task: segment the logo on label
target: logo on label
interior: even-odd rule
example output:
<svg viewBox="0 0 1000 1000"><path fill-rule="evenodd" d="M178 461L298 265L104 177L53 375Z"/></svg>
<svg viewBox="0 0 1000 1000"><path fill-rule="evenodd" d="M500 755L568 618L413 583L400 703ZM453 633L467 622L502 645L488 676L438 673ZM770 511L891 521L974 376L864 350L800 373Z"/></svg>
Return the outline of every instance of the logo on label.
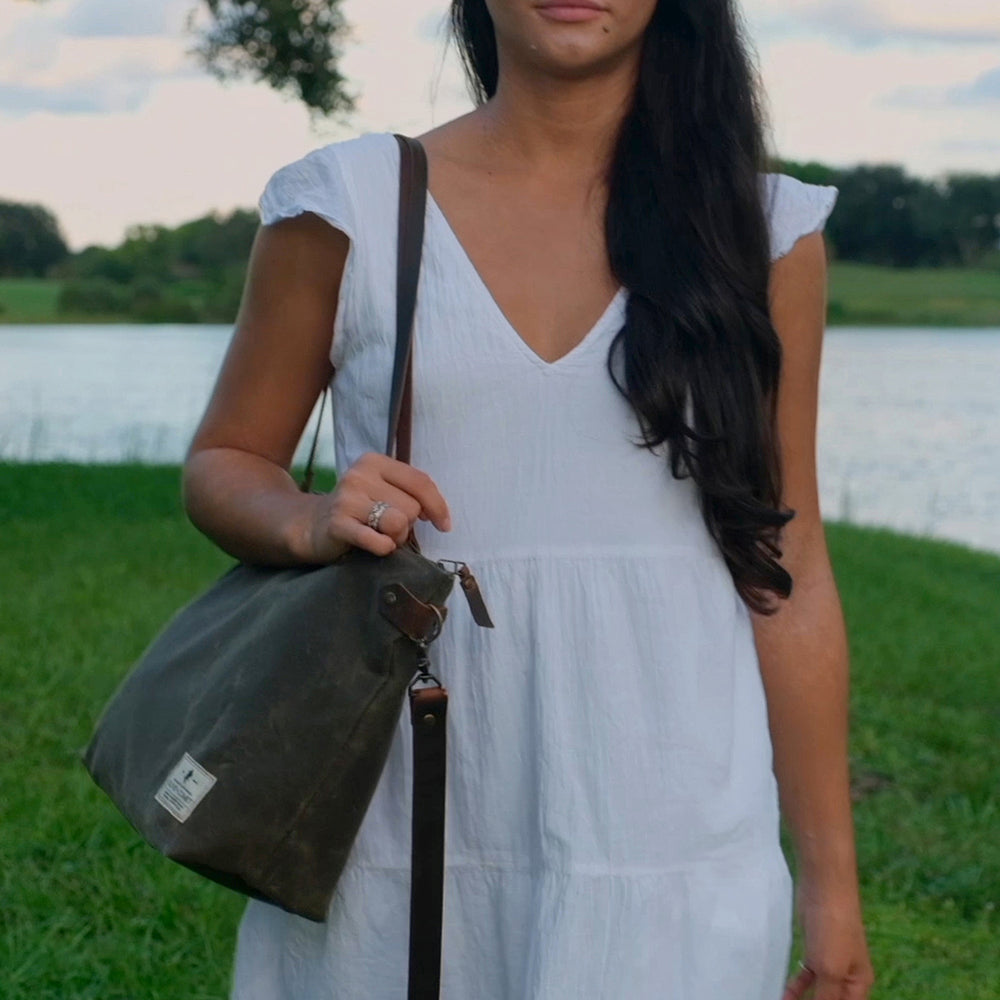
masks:
<svg viewBox="0 0 1000 1000"><path fill-rule="evenodd" d="M186 752L166 779L155 796L155 801L165 808L177 820L182 823L186 821L215 783L216 778Z"/></svg>

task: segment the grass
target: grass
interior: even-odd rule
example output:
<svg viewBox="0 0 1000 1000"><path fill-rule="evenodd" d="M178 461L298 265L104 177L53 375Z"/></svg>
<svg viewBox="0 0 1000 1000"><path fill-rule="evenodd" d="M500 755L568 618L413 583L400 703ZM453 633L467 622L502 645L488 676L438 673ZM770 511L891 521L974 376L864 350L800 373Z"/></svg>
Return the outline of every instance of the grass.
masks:
<svg viewBox="0 0 1000 1000"><path fill-rule="evenodd" d="M1000 326L1000 274L997 270L965 268L932 268L903 269L830 261L828 322L836 325ZM0 278L0 323L54 323L67 322L96 323L133 322L128 316L62 316L55 311L60 282L53 280ZM189 288L177 287L180 292L199 298L205 289L193 282Z"/></svg>
<svg viewBox="0 0 1000 1000"><path fill-rule="evenodd" d="M830 264L828 317L830 324L859 325L973 326L991 327L1000 326L1000 271L968 268L889 268L838 261Z"/></svg>
<svg viewBox="0 0 1000 1000"><path fill-rule="evenodd" d="M118 315L99 315L80 313L60 313L57 309L57 301L64 281L56 279L22 278L0 278L0 324L52 324L57 323L78 324L130 323L135 322L130 317Z"/></svg>
<svg viewBox="0 0 1000 1000"><path fill-rule="evenodd" d="M91 782L77 758L98 713L124 672L171 613L229 565L229 560L187 524L180 510L177 469L169 467L0 464L0 556L4 570L0 622L0 933L0 996L13 1000L224 1000L242 899L159 857L143 843ZM852 652L852 774L857 796L855 812L867 931L878 975L874 1000L998 1000L1000 996L1000 914L1000 800L997 776L1000 772L1000 558L949 544L832 522L827 535L849 626ZM801 951L797 931L792 966Z"/></svg>
<svg viewBox="0 0 1000 1000"><path fill-rule="evenodd" d="M52 322L56 314L56 304L63 282L56 280L29 278L0 278L0 322L20 323L39 322Z"/></svg>

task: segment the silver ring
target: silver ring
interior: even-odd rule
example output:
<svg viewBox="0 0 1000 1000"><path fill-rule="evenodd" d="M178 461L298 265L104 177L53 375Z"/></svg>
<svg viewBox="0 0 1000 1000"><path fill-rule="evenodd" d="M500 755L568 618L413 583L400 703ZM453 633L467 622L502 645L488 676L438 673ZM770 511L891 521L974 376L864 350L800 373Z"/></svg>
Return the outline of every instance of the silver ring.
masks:
<svg viewBox="0 0 1000 1000"><path fill-rule="evenodd" d="M815 975L815 971L809 967L800 959L798 963L802 970L806 971L814 975Z"/></svg>
<svg viewBox="0 0 1000 1000"><path fill-rule="evenodd" d="M391 505L382 500L374 502L367 517L367 525L377 531L379 528L380 521L383 514Z"/></svg>

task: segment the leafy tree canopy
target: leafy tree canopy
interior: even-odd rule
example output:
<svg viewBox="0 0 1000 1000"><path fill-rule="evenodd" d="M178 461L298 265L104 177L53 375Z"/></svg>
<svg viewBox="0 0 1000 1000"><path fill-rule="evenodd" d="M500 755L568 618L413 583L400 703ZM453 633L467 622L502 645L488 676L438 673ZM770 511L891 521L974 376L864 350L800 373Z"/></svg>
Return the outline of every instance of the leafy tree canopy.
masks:
<svg viewBox="0 0 1000 1000"><path fill-rule="evenodd" d="M340 0L204 0L188 14L187 29L199 37L195 47L189 51L198 58L206 70L221 80L243 77L266 83L276 91L290 93L299 98L316 116L341 116L354 109L355 97L347 92L344 78L337 69L341 45L350 31L340 10ZM209 25L198 28L199 15L208 12Z"/></svg>
<svg viewBox="0 0 1000 1000"><path fill-rule="evenodd" d="M20 203L0 200L0 276L33 276L43 274L50 268L65 258L69 252L54 214L41 205Z"/></svg>

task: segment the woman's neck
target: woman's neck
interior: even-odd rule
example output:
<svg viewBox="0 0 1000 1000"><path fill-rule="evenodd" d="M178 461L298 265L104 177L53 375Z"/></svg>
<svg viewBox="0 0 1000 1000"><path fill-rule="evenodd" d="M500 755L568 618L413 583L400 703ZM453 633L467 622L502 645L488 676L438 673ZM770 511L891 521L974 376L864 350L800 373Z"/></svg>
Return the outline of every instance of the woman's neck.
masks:
<svg viewBox="0 0 1000 1000"><path fill-rule="evenodd" d="M522 73L512 67L500 74L497 91L489 101L471 113L470 120L493 155L509 169L529 173L533 176L587 177L602 172L612 153L621 122L630 107L634 86L634 73L625 68L584 79L572 80Z"/></svg>

